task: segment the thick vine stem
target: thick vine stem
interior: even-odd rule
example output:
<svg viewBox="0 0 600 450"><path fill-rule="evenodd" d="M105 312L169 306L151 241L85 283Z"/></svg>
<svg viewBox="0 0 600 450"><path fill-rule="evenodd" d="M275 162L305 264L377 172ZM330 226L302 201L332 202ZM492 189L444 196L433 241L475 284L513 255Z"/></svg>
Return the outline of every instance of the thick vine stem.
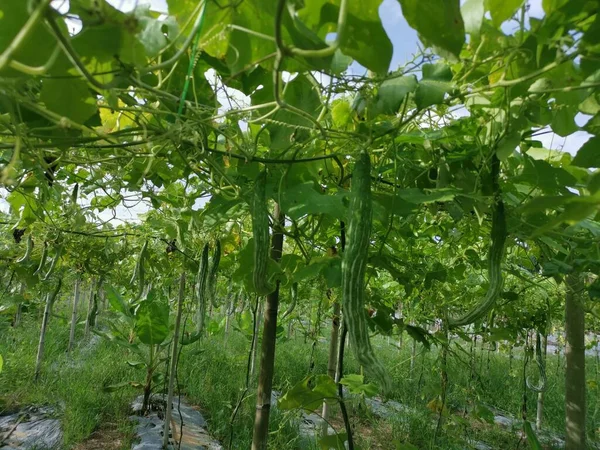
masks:
<svg viewBox="0 0 600 450"><path fill-rule="evenodd" d="M503 278L501 268L507 236L507 228L504 204L501 197L501 193L498 180L500 169L500 162L495 153L492 157L492 165L491 172L494 201L492 216L491 245L488 255L488 266L489 288L483 301L470 311L462 316L457 318L449 318L448 323L450 328L459 327L473 323L489 312L493 307L502 290L503 284Z"/></svg>
<svg viewBox="0 0 600 450"><path fill-rule="evenodd" d="M11 62L12 56L27 39L39 21L50 4L52 0L42 0L29 17L27 21L8 46L0 56L0 72L8 64Z"/></svg>

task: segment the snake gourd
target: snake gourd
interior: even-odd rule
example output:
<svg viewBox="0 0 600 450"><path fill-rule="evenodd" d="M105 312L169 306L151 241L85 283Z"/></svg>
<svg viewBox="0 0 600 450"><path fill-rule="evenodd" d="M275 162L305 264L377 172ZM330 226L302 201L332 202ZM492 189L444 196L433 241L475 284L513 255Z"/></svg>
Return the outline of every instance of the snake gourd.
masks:
<svg viewBox="0 0 600 450"><path fill-rule="evenodd" d="M351 346L359 362L379 383L384 392L389 392L391 383L388 373L375 354L370 341L368 324L365 309L365 275L371 236L372 212L371 178L370 173L371 164L369 155L364 150L360 155L353 171L346 237L347 242L342 260L342 297L343 315L349 334Z"/></svg>

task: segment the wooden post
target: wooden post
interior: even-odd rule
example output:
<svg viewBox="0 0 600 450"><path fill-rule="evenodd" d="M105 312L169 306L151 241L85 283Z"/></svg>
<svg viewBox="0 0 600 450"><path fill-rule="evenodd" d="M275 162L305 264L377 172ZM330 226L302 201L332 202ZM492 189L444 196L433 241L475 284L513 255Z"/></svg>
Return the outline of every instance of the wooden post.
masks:
<svg viewBox="0 0 600 450"><path fill-rule="evenodd" d="M328 360L327 374L335 381L337 363L338 341L340 317L340 304L336 300L333 305L333 312L331 333L330 340ZM322 408L322 419L323 417L321 434L325 436L327 435L328 427L327 421L329 416L329 404L324 400Z"/></svg>
<svg viewBox="0 0 600 450"><path fill-rule="evenodd" d="M566 419L566 450L580 450L586 448L586 435L585 431L586 413L585 351L584 311L581 294L583 290L583 282L580 274L569 274L566 278L565 327L566 335L566 349L565 353L566 363L565 379L566 385L565 399Z"/></svg>
<svg viewBox="0 0 600 450"><path fill-rule="evenodd" d="M73 301L71 322L70 329L69 341L68 345L67 352L70 353L73 347L74 343L75 334L77 319L77 310L80 294L80 286L81 278L82 277L78 276L75 281L74 292L74 297Z"/></svg>
<svg viewBox="0 0 600 450"><path fill-rule="evenodd" d="M169 375L167 400L165 417L164 421L163 442L163 448L167 450L169 442L169 430L172 412L172 408L174 385L175 373L177 369L178 349L178 345L181 320L183 308L183 302L185 294L185 272L183 272L180 278L180 282L178 296L178 300L177 313L174 333L172 347L171 366Z"/></svg>
<svg viewBox="0 0 600 450"><path fill-rule="evenodd" d="M272 382L274 369L279 295L280 283L277 279L275 290L267 296L265 305L263 335L261 354L259 379L257 393L256 408L252 446L252 450L266 450L267 446L268 430L271 404ZM274 221L275 225L273 230L271 250L271 258L277 262L281 259L283 246L283 235L282 230L285 225L285 218L278 204L275 204L274 215Z"/></svg>

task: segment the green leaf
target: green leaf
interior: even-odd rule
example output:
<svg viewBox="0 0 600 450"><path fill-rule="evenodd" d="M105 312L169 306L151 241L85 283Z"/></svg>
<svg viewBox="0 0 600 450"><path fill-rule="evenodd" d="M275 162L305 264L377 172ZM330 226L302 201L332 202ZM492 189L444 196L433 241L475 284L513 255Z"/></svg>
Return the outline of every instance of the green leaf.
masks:
<svg viewBox="0 0 600 450"><path fill-rule="evenodd" d="M588 292L590 299L594 300L600 298L600 279L596 279L588 288ZM0 372L1 370L1 365L0 367Z"/></svg>
<svg viewBox="0 0 600 450"><path fill-rule="evenodd" d="M344 129L347 125L351 123L352 117L352 108L349 102L343 99L334 101L331 112L334 125L338 128Z"/></svg>
<svg viewBox="0 0 600 450"><path fill-rule="evenodd" d="M559 9L566 4L569 0L542 0L542 5L543 9L547 16L551 14L555 11Z"/></svg>
<svg viewBox="0 0 600 450"><path fill-rule="evenodd" d="M418 32L424 43L434 45L448 51L458 58L465 40L465 32L463 20L460 9L460 0L399 0L402 8L403 15L410 26Z"/></svg>
<svg viewBox="0 0 600 450"><path fill-rule="evenodd" d="M372 397L378 394L377 386L372 383L364 383L364 376L360 374L347 374L340 380L340 384L346 386L351 394L358 395L363 395L366 397Z"/></svg>
<svg viewBox="0 0 600 450"><path fill-rule="evenodd" d="M501 161L504 161L515 152L516 148L519 144L521 140L521 136L519 132L513 131L513 132L504 137L500 142L496 150L496 154Z"/></svg>
<svg viewBox="0 0 600 450"><path fill-rule="evenodd" d="M4 362L2 355L0 355L0 374L3 370L3 366Z"/></svg>
<svg viewBox="0 0 600 450"><path fill-rule="evenodd" d="M484 4L484 0L467 0L461 7L461 13L464 21L465 31L473 36L479 36L483 20L485 11Z"/></svg>
<svg viewBox="0 0 600 450"><path fill-rule="evenodd" d="M380 0L348 1L348 11L346 19L346 25L340 45L340 50L346 55L352 58L368 69L378 74L384 75L388 72L393 52L393 46L387 34L382 25L379 15ZM305 0L303 8L298 11L298 15L302 21L323 39L329 33L337 33L337 24L339 13L340 0L332 0L325 2L321 0Z"/></svg>
<svg viewBox="0 0 600 450"><path fill-rule="evenodd" d="M426 192L424 192L416 188L402 189L398 191L398 196L405 201L415 204L427 204L437 202L444 202L452 200L462 192L453 188L431 189Z"/></svg>
<svg viewBox="0 0 600 450"><path fill-rule="evenodd" d="M322 214L327 214L335 218L342 219L346 216L346 209L343 203L343 194L328 195L317 192L315 183L308 182L287 187L281 191L281 199L282 209L294 220L298 219L305 215Z"/></svg>
<svg viewBox="0 0 600 450"><path fill-rule="evenodd" d="M149 4L141 4L134 10L134 15L138 22L141 29L137 37L144 47L148 56L153 57L157 55L169 42L174 40L178 33L178 26L174 17L168 17L164 19L155 19L151 14Z"/></svg>
<svg viewBox="0 0 600 450"><path fill-rule="evenodd" d="M405 328L410 337L424 345L428 350L430 347L430 343L428 339L429 333L424 329L418 326L406 325Z"/></svg>
<svg viewBox="0 0 600 450"><path fill-rule="evenodd" d="M475 418L488 423L492 425L494 424L494 415L493 411L483 404L478 402L472 412L472 414Z"/></svg>
<svg viewBox="0 0 600 450"><path fill-rule="evenodd" d="M282 410L303 409L307 411L311 411L321 405L324 400L335 400L337 397L337 391L335 383L333 379L326 375L319 375L315 377L310 376L305 378L295 385L278 400L278 408ZM311 389L309 384L314 378L315 386Z"/></svg>
<svg viewBox="0 0 600 450"><path fill-rule="evenodd" d="M576 166L588 168L593 168L591 167L600 168L600 136L595 136L590 139L578 150L576 155L571 164Z"/></svg>
<svg viewBox="0 0 600 450"><path fill-rule="evenodd" d="M43 80L40 98L45 104L46 108L59 115L66 117L76 123L81 124L85 123L92 115L96 114L98 110L96 98L91 95L86 82L77 78L62 79L58 78L47 78Z"/></svg>
<svg viewBox="0 0 600 450"><path fill-rule="evenodd" d="M510 18L515 14L517 10L522 4L524 0L486 0L486 8L490 13L492 18L492 22L495 27L499 27L502 23Z"/></svg>
<svg viewBox="0 0 600 450"><path fill-rule="evenodd" d="M376 109L378 113L389 114L395 114L408 94L413 92L417 87L417 78L413 75L397 77L386 80L380 85L377 96Z"/></svg>
<svg viewBox="0 0 600 450"><path fill-rule="evenodd" d="M300 116L296 113L286 110L281 110L271 118L284 124L270 123L266 128L269 132L271 139L271 150L280 150L288 148L292 140L297 143L303 142L309 139L310 133L303 128L308 126L312 127L314 125L305 118ZM321 102L313 84L304 75L300 74L284 86L284 91L283 100L290 105L295 107L316 118L320 112ZM272 91L267 89L263 89L258 91L262 95L252 96L253 104L263 103L266 101L272 101ZM301 126L296 130L295 125Z"/></svg>
<svg viewBox="0 0 600 450"><path fill-rule="evenodd" d="M530 422L524 421L523 427L529 444L529 448L532 450L544 450L532 427Z"/></svg>
<svg viewBox="0 0 600 450"><path fill-rule="evenodd" d="M434 64L424 64L422 71L423 76L418 85L415 95L415 101L419 109L423 109L429 106L442 103L444 99L445 94L453 88L450 82L452 79L452 73L450 67L442 63L436 63Z"/></svg>
<svg viewBox="0 0 600 450"><path fill-rule="evenodd" d="M167 338L169 331L169 306L167 302L161 302L155 299L149 294L148 298L143 300L136 311L135 318L135 328L137 335L142 343L149 345L156 345L161 343Z"/></svg>
<svg viewBox="0 0 600 450"><path fill-rule="evenodd" d="M337 434L323 436L319 439L318 444L321 450L328 450L332 449L339 450L345 450L345 443L347 440L347 433L335 433Z"/></svg>
<svg viewBox="0 0 600 450"><path fill-rule="evenodd" d="M127 303L119 293L113 286L107 286L105 290L106 296L112 308L117 311L129 317L132 317L131 311Z"/></svg>
<svg viewBox="0 0 600 450"><path fill-rule="evenodd" d="M577 108L571 107L564 105L560 105L555 112L552 120L551 127L554 132L560 136L564 137L568 136L578 130L579 128L575 122L574 119L577 112Z"/></svg>

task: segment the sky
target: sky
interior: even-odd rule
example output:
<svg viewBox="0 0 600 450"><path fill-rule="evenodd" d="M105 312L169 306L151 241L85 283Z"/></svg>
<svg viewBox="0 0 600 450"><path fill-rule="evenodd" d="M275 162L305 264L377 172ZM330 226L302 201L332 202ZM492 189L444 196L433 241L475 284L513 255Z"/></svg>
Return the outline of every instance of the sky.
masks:
<svg viewBox="0 0 600 450"><path fill-rule="evenodd" d="M412 59L412 55L418 52L419 41L416 33L407 23L403 16L398 0L383 0L379 10L382 23L393 45L393 55L390 70L394 70L408 61ZM578 131L567 137L563 138L551 132L542 135L536 138L541 141L545 148L560 149L573 154L589 139L590 135L582 131ZM112 5L126 12L130 11L140 4L150 4L153 11L168 13L167 0L106 0ZM139 213L143 213L146 209L142 204L133 208L117 207L116 216L123 220L136 220ZM529 16L541 18L544 14L540 0L529 0ZM579 114L576 118L577 125L583 126L590 117ZM349 70L354 73L361 73L365 70L355 63ZM508 22L503 25L504 32L511 32L515 25ZM109 219L112 215L112 211L105 211L102 215L104 220ZM0 201L0 210L6 210L7 206L5 202ZM55 0L55 4L65 0Z"/></svg>

